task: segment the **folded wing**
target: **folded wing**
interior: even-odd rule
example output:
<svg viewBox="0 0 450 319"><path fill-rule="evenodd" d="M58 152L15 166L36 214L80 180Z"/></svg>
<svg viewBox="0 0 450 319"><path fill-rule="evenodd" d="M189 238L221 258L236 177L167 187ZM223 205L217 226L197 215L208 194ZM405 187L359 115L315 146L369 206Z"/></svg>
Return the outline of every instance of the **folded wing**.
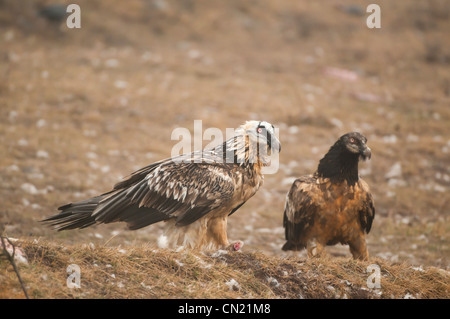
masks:
<svg viewBox="0 0 450 319"><path fill-rule="evenodd" d="M112 191L90 199L66 205L59 208L61 212L44 220L59 230L87 227L95 223L107 223L121 221L126 222L130 229L138 229L160 221L175 218L177 225L183 226L192 223L231 199L235 188L235 183L232 177L232 165L217 163L206 163L178 162L170 159L158 162L138 170L116 185Z"/></svg>

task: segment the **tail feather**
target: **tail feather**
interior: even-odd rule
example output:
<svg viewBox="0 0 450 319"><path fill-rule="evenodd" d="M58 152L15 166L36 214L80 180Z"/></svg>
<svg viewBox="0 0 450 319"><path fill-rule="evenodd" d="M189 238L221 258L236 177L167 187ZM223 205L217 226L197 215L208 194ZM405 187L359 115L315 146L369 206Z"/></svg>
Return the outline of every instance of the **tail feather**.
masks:
<svg viewBox="0 0 450 319"><path fill-rule="evenodd" d="M59 231L70 229L83 228L90 226L96 223L95 216L92 216L93 211L94 211L103 197L102 195L90 199L64 205L58 208L61 212L42 220L42 222L49 225L53 227Z"/></svg>
<svg viewBox="0 0 450 319"><path fill-rule="evenodd" d="M298 251L304 249L305 247L304 245L298 244L288 241L282 246L282 250L285 251L291 250L296 251Z"/></svg>
<svg viewBox="0 0 450 319"><path fill-rule="evenodd" d="M108 193L90 199L64 205L58 208L60 212L41 221L59 231L72 229L83 228L99 223L109 223L119 221L126 222L129 229L133 230L141 228L170 218L170 216L156 209L147 207L139 207L138 203L131 203L125 192L112 193Z"/></svg>
<svg viewBox="0 0 450 319"><path fill-rule="evenodd" d="M93 214L96 220L101 222L106 223L112 222L118 219L118 217L125 208L130 205L130 201L124 197L126 195L123 191L118 193L114 193L113 195L101 200L93 212Z"/></svg>

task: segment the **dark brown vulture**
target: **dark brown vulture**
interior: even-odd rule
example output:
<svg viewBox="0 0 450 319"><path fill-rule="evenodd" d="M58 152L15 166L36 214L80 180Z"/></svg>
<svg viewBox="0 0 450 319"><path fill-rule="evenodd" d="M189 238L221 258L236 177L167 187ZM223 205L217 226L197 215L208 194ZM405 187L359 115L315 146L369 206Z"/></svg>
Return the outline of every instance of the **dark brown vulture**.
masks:
<svg viewBox="0 0 450 319"><path fill-rule="evenodd" d="M358 175L358 163L360 159L366 160L371 157L371 149L366 145L367 139L361 133L352 132L341 136L324 157L320 160L317 171L312 175L303 176L295 180L287 195L283 220L286 242L282 248L284 250L300 250L306 248L308 257L320 255L326 245L334 245L338 243L349 245L353 258L367 260L369 255L366 244L366 235L370 231L375 214L374 202L368 186Z"/></svg>
<svg viewBox="0 0 450 319"><path fill-rule="evenodd" d="M237 250L244 244L239 241L230 246L227 236L227 218L255 194L263 182L262 168L269 165L272 151L280 152L281 146L274 133L274 126L267 122L248 121L237 129L234 136L213 149L195 152L166 159L149 165L133 173L122 181L116 184L112 190L96 197L65 205L60 207L61 212L42 221L59 230L82 228L101 223L126 222L129 229L134 230L162 221L166 221L168 242L173 246L180 245L195 248L229 248Z"/></svg>

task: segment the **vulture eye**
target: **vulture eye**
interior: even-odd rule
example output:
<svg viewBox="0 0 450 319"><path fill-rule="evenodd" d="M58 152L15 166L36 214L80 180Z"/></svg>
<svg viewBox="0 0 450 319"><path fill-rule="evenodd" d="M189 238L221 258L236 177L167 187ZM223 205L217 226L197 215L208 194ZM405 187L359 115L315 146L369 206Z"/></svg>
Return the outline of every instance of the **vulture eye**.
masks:
<svg viewBox="0 0 450 319"><path fill-rule="evenodd" d="M350 143L355 144L356 142L356 140L352 137L349 139Z"/></svg>
<svg viewBox="0 0 450 319"><path fill-rule="evenodd" d="M262 133L263 129L262 127L258 127L257 130L258 133Z"/></svg>

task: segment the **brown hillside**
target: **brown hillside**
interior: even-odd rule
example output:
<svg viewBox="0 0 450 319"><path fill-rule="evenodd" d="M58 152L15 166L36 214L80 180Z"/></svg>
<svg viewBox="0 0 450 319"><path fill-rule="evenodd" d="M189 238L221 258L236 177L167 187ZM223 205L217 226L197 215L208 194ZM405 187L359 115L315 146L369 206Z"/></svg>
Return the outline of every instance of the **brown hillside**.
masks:
<svg viewBox="0 0 450 319"><path fill-rule="evenodd" d="M188 250L173 251L138 245L124 249L115 247L87 245L64 246L41 240L32 242L20 242L16 245L22 249L28 259L28 264L19 264L21 275L31 298L178 298L186 299L249 298L395 298L448 298L450 291L450 275L448 271L432 267L413 267L405 263L391 263L378 257L367 262L363 262L341 257L333 258L328 257L309 260L294 258L284 258L272 257L260 252L237 252L217 251L201 253ZM23 295L14 272L8 263L1 258L0 265L2 287L0 298L21 298ZM67 288L67 280L71 272L67 273L67 267L73 263L80 267L80 288ZM378 265L380 269L380 288L369 288L367 282L371 274L370 265Z"/></svg>
<svg viewBox="0 0 450 319"><path fill-rule="evenodd" d="M442 277L450 268L450 107L450 8L447 0L375 1L381 6L381 29L369 29L366 24L368 1L358 0L301 1L297 0L225 1L157 0L80 0L81 29L68 29L64 23L51 22L38 13L44 5L57 2L42 0L27 1L1 0L0 13L0 233L20 240L29 258L29 266L20 266L33 297L118 297L118 284L133 276L126 297L260 297L264 298L333 297L450 297ZM229 238L246 242L241 254L213 257L196 252L151 251L164 229L160 223L131 233L123 224L107 224L76 231L56 232L37 222L56 213L59 206L109 191L121 178L154 161L169 157L175 142L170 138L174 128L183 127L193 131L194 120L202 120L203 131L211 127L233 129L249 119L267 120L279 128L282 147L278 172L266 176L263 188L229 219ZM283 253L284 235L282 220L285 197L295 177L314 172L321 157L341 134L357 130L364 133L372 150L372 160L360 164L360 174L370 186L375 200L376 216L367 243L372 262L381 265L384 283L381 296L361 289L365 284L367 263L352 262L347 246L326 247L331 259L305 261L305 253ZM68 291L61 282L70 258L83 265L85 287L79 291ZM9 265L0 257L0 297L21 296ZM241 289L230 291L225 283L235 278ZM167 270L161 278L151 269L159 266ZM280 285L271 286L266 277L273 277ZM146 281L145 264L154 278ZM93 251L84 247L91 243L97 248ZM208 272L202 271L204 265L212 265ZM122 255L115 246L127 251Z"/></svg>

